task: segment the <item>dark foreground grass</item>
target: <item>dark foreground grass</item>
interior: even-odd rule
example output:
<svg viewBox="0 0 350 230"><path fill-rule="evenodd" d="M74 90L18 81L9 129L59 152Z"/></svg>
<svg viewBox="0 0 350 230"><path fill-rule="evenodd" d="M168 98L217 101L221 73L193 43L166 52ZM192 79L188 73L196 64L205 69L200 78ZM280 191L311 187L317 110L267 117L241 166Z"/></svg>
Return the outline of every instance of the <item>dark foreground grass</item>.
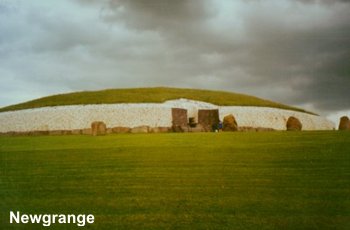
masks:
<svg viewBox="0 0 350 230"><path fill-rule="evenodd" d="M222 133L119 135L100 137L80 136L42 137L0 137L0 192L1 204L0 229L43 229L38 225L9 225L9 210L25 213L81 213L93 213L96 219L94 224L84 227L88 229L350 229L350 132L273 132L271 133ZM57 225L53 225L48 229L75 229L74 225Z"/></svg>

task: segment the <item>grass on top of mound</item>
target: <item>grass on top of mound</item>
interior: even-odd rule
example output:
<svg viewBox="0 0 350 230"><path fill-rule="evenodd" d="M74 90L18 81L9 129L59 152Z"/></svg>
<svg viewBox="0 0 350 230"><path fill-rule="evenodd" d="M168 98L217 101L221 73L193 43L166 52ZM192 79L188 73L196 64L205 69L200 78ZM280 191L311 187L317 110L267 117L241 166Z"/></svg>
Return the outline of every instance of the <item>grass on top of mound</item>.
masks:
<svg viewBox="0 0 350 230"><path fill-rule="evenodd" d="M78 92L49 96L18 104L13 105L1 108L0 112L52 106L74 105L97 104L130 103L161 103L170 100L184 98L201 101L223 106L255 106L279 108L284 109L310 113L302 109L293 107L252 96L230 92L194 89L183 89L175 88L157 87L155 88L142 88L120 89L110 89L98 91L88 91Z"/></svg>

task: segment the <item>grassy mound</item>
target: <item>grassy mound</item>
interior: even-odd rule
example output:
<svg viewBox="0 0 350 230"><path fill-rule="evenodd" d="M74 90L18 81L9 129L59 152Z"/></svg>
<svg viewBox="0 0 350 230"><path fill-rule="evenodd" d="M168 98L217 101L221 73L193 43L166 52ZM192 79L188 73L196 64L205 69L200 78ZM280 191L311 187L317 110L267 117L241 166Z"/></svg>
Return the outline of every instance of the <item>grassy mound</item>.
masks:
<svg viewBox="0 0 350 230"><path fill-rule="evenodd" d="M306 112L305 110L270 101L247 95L228 92L205 90L156 87L158 88L143 88L121 89L110 89L98 91L87 91L62 94L45 97L22 103L5 107L0 109L0 112L17 110L35 108L50 106L74 105L97 104L129 103L161 103L173 99L184 98L206 102L218 105L229 106L257 106L278 108Z"/></svg>

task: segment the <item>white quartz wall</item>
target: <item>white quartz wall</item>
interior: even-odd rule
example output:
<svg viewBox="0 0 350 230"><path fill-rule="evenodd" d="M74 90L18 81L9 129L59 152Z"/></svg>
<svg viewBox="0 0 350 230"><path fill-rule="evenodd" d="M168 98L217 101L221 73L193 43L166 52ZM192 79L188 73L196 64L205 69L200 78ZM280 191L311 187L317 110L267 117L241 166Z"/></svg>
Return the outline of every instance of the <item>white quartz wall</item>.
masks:
<svg viewBox="0 0 350 230"><path fill-rule="evenodd" d="M262 107L254 107L232 106L219 107L220 119L229 114L233 114L235 117L238 125L241 126L257 127L272 128L278 130L286 130L286 123L289 117L293 116L299 119L302 124L302 130L331 130L334 128L334 124L330 121L322 117L304 113L287 110L278 109L274 108Z"/></svg>
<svg viewBox="0 0 350 230"><path fill-rule="evenodd" d="M197 118L198 109L219 109L220 119L229 114L233 114L235 117L239 126L259 127L272 128L278 130L286 130L286 120L291 116L298 118L303 125L303 130L330 130L334 128L334 124L326 119L321 117L299 112L265 107L229 106L218 106L207 103L188 100L186 99L180 99L166 102L162 104L153 103L133 104L124 104L80 105L48 107L7 112L0 113L0 132L7 132L11 131L22 132L38 130L46 131L49 130L68 130L89 128L93 121L102 121L106 123L107 127L115 127L119 126L128 127L135 127L145 125L152 127L170 127L172 123L171 108L183 108L188 110L188 117L193 117Z"/></svg>
<svg viewBox="0 0 350 230"><path fill-rule="evenodd" d="M166 107L162 107L158 105L130 104L115 104L113 105L95 105L73 106L66 106L48 107L35 109L21 110L17 111L0 113L0 132L7 132L12 131L21 132L37 130L68 130L90 128L93 121L103 121L107 127L115 127L119 126L128 127L135 127L145 125L152 127L171 127L171 109Z"/></svg>

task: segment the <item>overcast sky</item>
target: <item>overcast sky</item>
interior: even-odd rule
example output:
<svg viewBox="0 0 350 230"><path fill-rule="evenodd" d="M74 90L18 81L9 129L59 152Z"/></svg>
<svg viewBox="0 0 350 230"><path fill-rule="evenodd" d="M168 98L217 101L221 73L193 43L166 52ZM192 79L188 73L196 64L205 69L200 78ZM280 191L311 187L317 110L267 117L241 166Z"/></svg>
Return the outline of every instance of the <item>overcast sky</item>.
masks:
<svg viewBox="0 0 350 230"><path fill-rule="evenodd" d="M164 86L215 89L243 93L309 109L325 116L339 116L336 114L350 113L350 2L342 0L202 0L135 0L0 0L0 107L48 95L74 91L132 87Z"/></svg>

